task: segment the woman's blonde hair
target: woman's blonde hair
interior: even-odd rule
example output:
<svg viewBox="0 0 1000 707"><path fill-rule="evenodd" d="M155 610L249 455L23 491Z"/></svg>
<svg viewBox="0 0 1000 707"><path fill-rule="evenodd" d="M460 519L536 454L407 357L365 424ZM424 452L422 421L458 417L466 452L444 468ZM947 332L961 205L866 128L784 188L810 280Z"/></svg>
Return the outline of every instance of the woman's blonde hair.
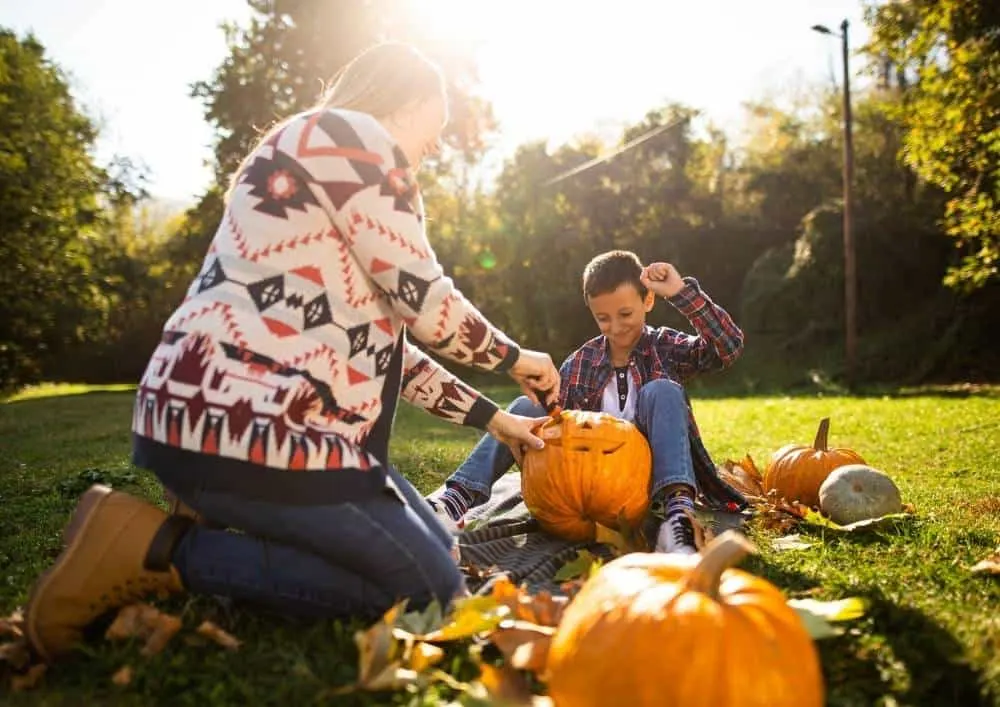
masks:
<svg viewBox="0 0 1000 707"><path fill-rule="evenodd" d="M415 48L404 43L386 42L370 47L354 58L335 75L316 107L350 110L368 114L380 120L390 117L405 106L441 95L445 89L444 77L439 67ZM227 201L236 185L236 181L257 148L295 116L291 116L273 125L263 134L232 175L226 195Z"/></svg>
<svg viewBox="0 0 1000 707"><path fill-rule="evenodd" d="M444 92L444 78L439 68L418 50L406 44L389 42L376 45L364 51L340 70L319 102L319 108L338 108L366 113L378 119L386 118L412 102L427 100Z"/></svg>

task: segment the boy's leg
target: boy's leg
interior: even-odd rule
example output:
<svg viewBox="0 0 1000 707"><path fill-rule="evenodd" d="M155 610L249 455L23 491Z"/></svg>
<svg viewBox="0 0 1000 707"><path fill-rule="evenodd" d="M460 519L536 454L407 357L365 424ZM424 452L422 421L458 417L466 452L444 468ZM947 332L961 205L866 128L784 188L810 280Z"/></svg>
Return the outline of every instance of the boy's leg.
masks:
<svg viewBox="0 0 1000 707"><path fill-rule="evenodd" d="M493 485L516 463L510 449L491 435L485 434L480 439L470 454L445 482L446 490L436 497L429 499L437 514L452 532L460 528L461 519L470 508L480 505L489 499ZM545 416L545 410L525 396L520 396L508 406L507 411L514 414L532 417ZM447 519L453 521L449 526Z"/></svg>
<svg viewBox="0 0 1000 707"><path fill-rule="evenodd" d="M651 512L660 522L657 535L656 550L691 554L695 551L693 527L686 511L693 510L693 503L697 488L690 448L689 431L689 414L683 388L678 383L665 379L651 381L642 387L639 393L636 412L636 423L649 442L652 454Z"/></svg>

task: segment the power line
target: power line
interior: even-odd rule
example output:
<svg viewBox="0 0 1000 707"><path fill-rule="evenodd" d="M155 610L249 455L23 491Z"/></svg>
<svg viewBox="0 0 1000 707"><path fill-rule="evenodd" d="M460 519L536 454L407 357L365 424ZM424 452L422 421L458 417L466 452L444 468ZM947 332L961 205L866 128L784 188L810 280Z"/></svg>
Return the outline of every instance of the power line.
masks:
<svg viewBox="0 0 1000 707"><path fill-rule="evenodd" d="M651 139L660 134L689 120L690 116L683 116L663 125L656 126L609 152L587 161L582 164L561 173L545 182L543 186L547 187L576 175L592 167L610 160L628 150Z"/></svg>

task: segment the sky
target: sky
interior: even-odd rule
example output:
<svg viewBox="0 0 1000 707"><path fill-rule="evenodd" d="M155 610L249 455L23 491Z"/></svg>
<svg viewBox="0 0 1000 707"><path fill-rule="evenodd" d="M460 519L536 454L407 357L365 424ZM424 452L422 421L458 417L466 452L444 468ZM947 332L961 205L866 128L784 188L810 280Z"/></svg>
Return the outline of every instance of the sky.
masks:
<svg viewBox="0 0 1000 707"><path fill-rule="evenodd" d="M509 154L522 142L544 138L560 144L583 132L607 132L620 122L639 119L648 110L673 100L691 106L734 135L740 129L743 102L771 94L781 95L797 87L841 81L840 40L809 30L814 23L836 28L843 19L849 19L851 44L858 48L867 38L860 0L616 0L612 3L594 0L421 0L423 19L437 36L476 45L483 95L492 101L501 131L494 144L494 159ZM202 104L189 96L191 83L208 78L227 53L220 22L245 22L249 15L245 0L174 0L170 3L125 0L0 0L0 24L22 34L31 30L71 80L75 95L102 126L98 159L121 153L147 165L152 195L170 200L191 201L210 183L211 128L203 119ZM855 57L851 71L856 75L863 63Z"/></svg>

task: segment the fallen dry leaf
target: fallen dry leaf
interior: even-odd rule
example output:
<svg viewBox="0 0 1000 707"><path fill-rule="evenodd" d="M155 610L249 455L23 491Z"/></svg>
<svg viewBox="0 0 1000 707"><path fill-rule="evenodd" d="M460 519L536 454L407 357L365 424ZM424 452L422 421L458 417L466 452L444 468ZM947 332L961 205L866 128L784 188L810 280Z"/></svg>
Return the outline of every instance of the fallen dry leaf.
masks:
<svg viewBox="0 0 1000 707"><path fill-rule="evenodd" d="M969 570L976 574L1000 575L1000 547L989 556L980 561Z"/></svg>
<svg viewBox="0 0 1000 707"><path fill-rule="evenodd" d="M120 608L114 620L105 632L105 640L123 640L140 636L144 629L144 623L141 618L141 614L145 605L131 604Z"/></svg>
<svg viewBox="0 0 1000 707"><path fill-rule="evenodd" d="M568 598L563 596L553 596L547 589L533 595L523 586L517 587L506 576L497 580L491 588L491 597L499 603L507 607L515 620L521 620L544 626L556 626L561 619L563 611L568 604Z"/></svg>
<svg viewBox="0 0 1000 707"><path fill-rule="evenodd" d="M480 667L480 681L490 696L501 704L516 707L527 706L532 704L534 696L526 679L512 668L507 666L495 666L483 663Z"/></svg>
<svg viewBox="0 0 1000 707"><path fill-rule="evenodd" d="M136 638L146 641L139 653L147 658L160 653L174 636L179 632L183 624L179 618L161 611L148 604L140 603L123 606L105 633L105 638L112 641Z"/></svg>
<svg viewBox="0 0 1000 707"><path fill-rule="evenodd" d="M366 629L355 632L354 639L359 652L358 677L356 685L344 687L345 691L360 689L375 691L399 689L413 682L418 675L417 671L403 666L403 656L402 645L396 637L397 630L395 625L403 610L405 602L400 602L385 612L381 619ZM398 632L403 635L412 638L411 634Z"/></svg>
<svg viewBox="0 0 1000 707"><path fill-rule="evenodd" d="M229 650L237 650L241 645L241 641L218 626L214 623L206 620L201 623L196 630L196 633L208 639Z"/></svg>
<svg viewBox="0 0 1000 707"><path fill-rule="evenodd" d="M454 601L452 610L439 629L430 633L418 636L421 641L443 642L467 638L495 629L501 621L510 615L510 609L505 605L500 603L491 596L471 596Z"/></svg>
<svg viewBox="0 0 1000 707"><path fill-rule="evenodd" d="M803 541L798 533L780 537L772 540L771 544L772 548L778 551L805 550L816 545L812 542Z"/></svg>
<svg viewBox="0 0 1000 707"><path fill-rule="evenodd" d="M422 673L439 662L444 656L444 650L437 646L423 641L414 644L407 654L407 666L418 673Z"/></svg>
<svg viewBox="0 0 1000 707"><path fill-rule="evenodd" d="M685 509L685 511L692 523L694 534L695 546L699 551L715 537L714 529L709 525L702 522L695 513L689 510Z"/></svg>
<svg viewBox="0 0 1000 707"><path fill-rule="evenodd" d="M47 665L43 663L39 663L30 667L25 674L13 676L11 680L11 691L18 692L32 689L37 686L42 679L47 669Z"/></svg>
<svg viewBox="0 0 1000 707"><path fill-rule="evenodd" d="M183 623L179 618L168 614L161 613L156 619L156 624L140 652L144 657L148 657L159 654L182 627Z"/></svg>
<svg viewBox="0 0 1000 707"><path fill-rule="evenodd" d="M742 461L727 460L716 469L721 479L749 498L760 498L764 497L763 478L752 458L748 453Z"/></svg>
<svg viewBox="0 0 1000 707"><path fill-rule="evenodd" d="M531 671L540 675L544 673L547 662L549 648L555 632L555 627L543 626L523 621L514 621L505 624L490 635L490 640L503 654L509 665L517 669Z"/></svg>
<svg viewBox="0 0 1000 707"><path fill-rule="evenodd" d="M612 546L616 550L618 554L625 554L629 552L629 546L624 536L617 531L598 523L596 526L595 542Z"/></svg>
<svg viewBox="0 0 1000 707"><path fill-rule="evenodd" d="M856 597L851 597L845 599L830 601L822 601L806 598L787 600L787 604L799 615L804 627L814 640L819 640L843 634L843 630L832 625L832 622L843 622L852 620L863 616L867 610L868 604L866 600Z"/></svg>
<svg viewBox="0 0 1000 707"><path fill-rule="evenodd" d="M131 683L133 676L133 670L131 666L125 665L115 672L111 678L112 683L118 686L126 686Z"/></svg>
<svg viewBox="0 0 1000 707"><path fill-rule="evenodd" d="M8 664L16 671L22 671L31 663L31 655L27 643L23 638L15 641L0 644L0 661Z"/></svg>
<svg viewBox="0 0 1000 707"><path fill-rule="evenodd" d="M19 638L23 636L23 624L24 622L23 615L20 610L16 610L8 617L0 619L0 636L10 635Z"/></svg>

